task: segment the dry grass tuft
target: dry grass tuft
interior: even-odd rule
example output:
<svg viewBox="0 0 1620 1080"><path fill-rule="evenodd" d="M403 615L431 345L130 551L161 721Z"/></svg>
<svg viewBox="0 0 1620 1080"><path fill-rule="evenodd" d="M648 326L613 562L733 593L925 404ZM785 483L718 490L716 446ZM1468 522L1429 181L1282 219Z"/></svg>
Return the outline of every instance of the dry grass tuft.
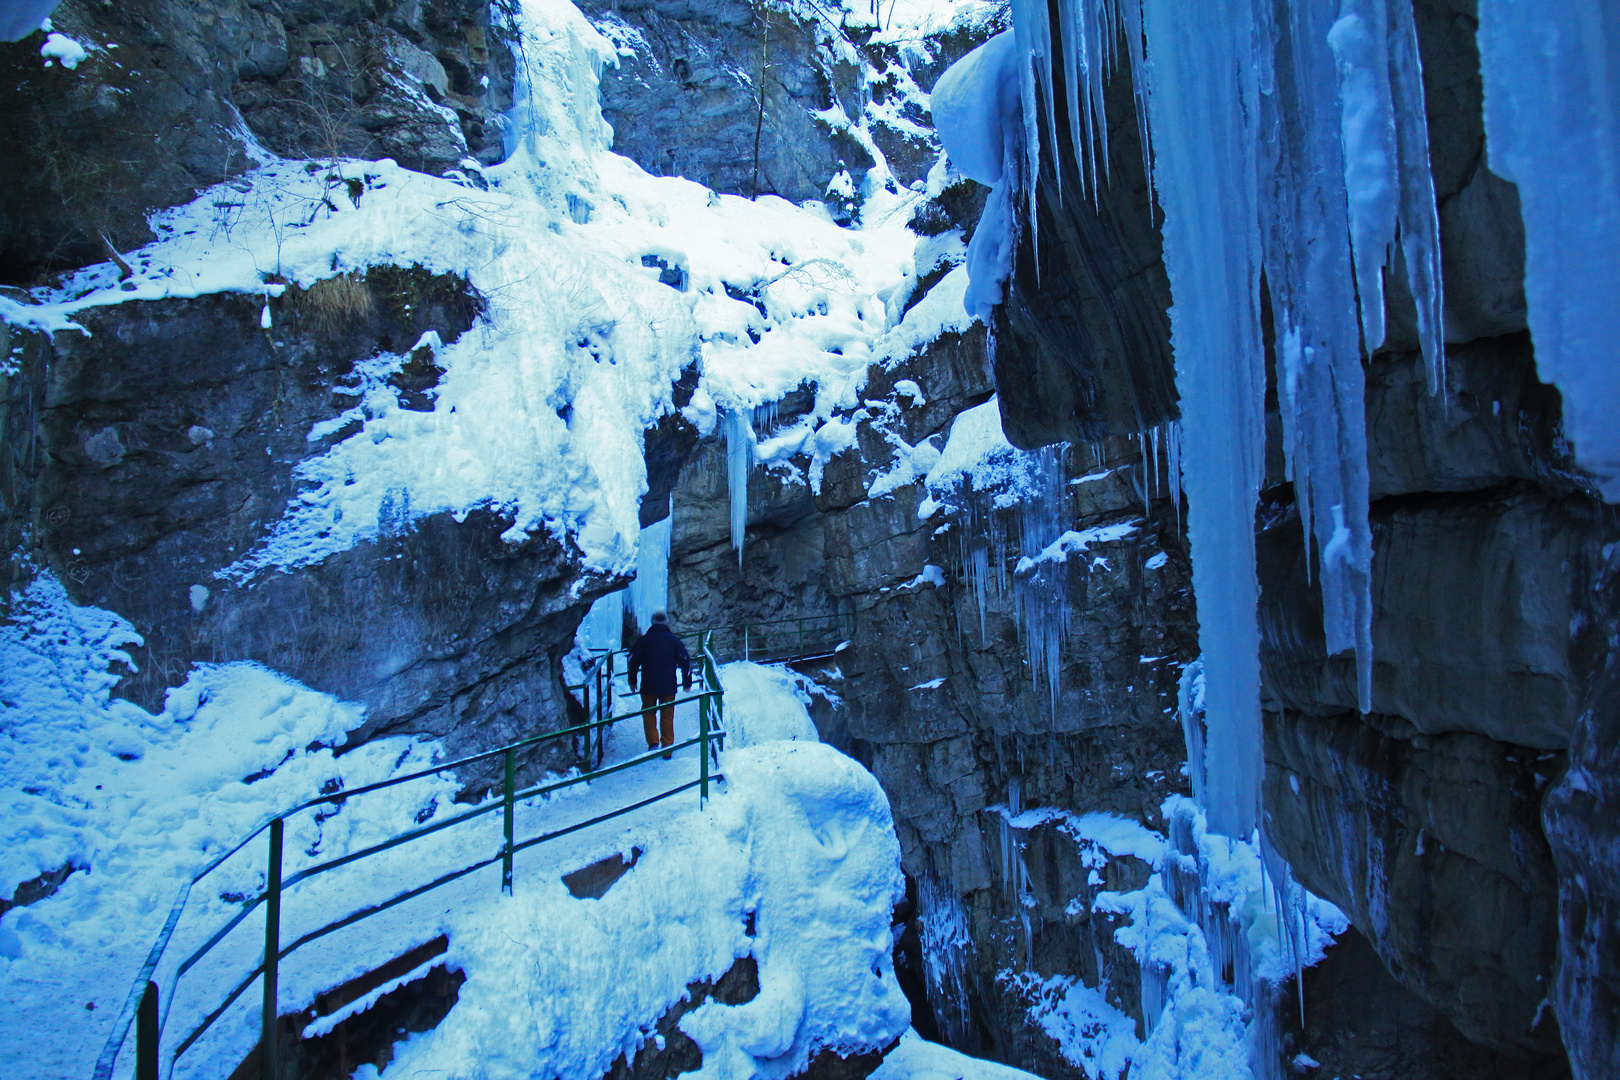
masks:
<svg viewBox="0 0 1620 1080"><path fill-rule="evenodd" d="M351 273L317 282L306 291L303 298L307 314L317 330L324 332L332 332L359 321L368 321L375 315L375 298L364 277L357 273Z"/></svg>

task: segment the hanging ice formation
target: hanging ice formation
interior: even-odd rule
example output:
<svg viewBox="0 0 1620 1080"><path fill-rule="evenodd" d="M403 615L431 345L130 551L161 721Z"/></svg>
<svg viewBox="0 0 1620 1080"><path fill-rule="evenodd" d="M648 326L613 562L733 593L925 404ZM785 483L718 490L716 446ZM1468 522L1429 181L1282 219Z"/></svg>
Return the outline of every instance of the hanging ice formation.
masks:
<svg viewBox="0 0 1620 1080"><path fill-rule="evenodd" d="M1208 807L1212 829L1245 837L1256 827L1261 763L1257 603L1252 521L1262 475L1265 371L1260 329L1262 273L1269 287L1278 334L1278 381L1288 468L1315 552L1329 652L1356 651L1360 708L1371 709L1371 565L1362 356L1384 342L1384 274L1406 281L1414 299L1431 392L1440 389L1443 365L1438 235L1411 0L1205 0L1059 0L1056 48L1046 3L1013 0L1014 27L947 72L934 99L935 122L953 160L971 176L995 155L1018 166L996 173L997 190L1023 196L1032 229L1034 192L1014 180L1038 175L1039 122L1055 140L1054 65L1062 64L1068 122L1086 185L1107 182L1103 88L1114 65L1129 61L1155 196L1164 212L1163 247L1173 300L1171 323L1181 409L1181 476L1189 501L1189 534L1206 678ZM1010 252L1017 215L992 216L988 207L973 243ZM999 301L1005 268L969 259L970 274L1001 272L994 282L974 282L968 294ZM1004 100L1009 84L1020 91L1016 125Z"/></svg>
<svg viewBox="0 0 1620 1080"><path fill-rule="evenodd" d="M967 988L967 975L974 946L966 910L950 885L940 881L933 873L925 872L919 876L918 901L918 920L919 942L929 1001L945 1034L959 1045L969 1032L970 1010Z"/></svg>
<svg viewBox="0 0 1620 1080"><path fill-rule="evenodd" d="M597 598L577 631L576 639L587 652L617 650L622 647L622 628L624 605L627 590L622 589Z"/></svg>
<svg viewBox="0 0 1620 1080"><path fill-rule="evenodd" d="M1016 617L1036 696L1044 696L1055 721L1061 669L1060 646L1067 634L1069 607L1063 553L1052 559L1046 549L1069 528L1068 446L1062 443L1031 452L1014 448L1002 431L998 401L994 398L957 416L938 461L928 475L930 515L942 505L964 515L956 532L962 579L974 593L981 644L988 644L987 610L993 603L999 610L1008 587L1008 553L1010 544L1022 555L1012 581ZM1009 535L1009 520L1016 523L1016 536Z"/></svg>
<svg viewBox="0 0 1620 1080"><path fill-rule="evenodd" d="M1561 0L1554 4L1534 4L1519 0L1480 0L1478 37L1485 94L1486 149L1491 170L1518 185L1525 230L1528 318L1539 375L1562 389L1565 424L1578 462L1596 476L1605 501L1620 501L1620 372L1615 343L1620 337L1620 124L1620 10L1609 0Z"/></svg>
<svg viewBox="0 0 1620 1080"><path fill-rule="evenodd" d="M1020 124L1019 47L1011 31L996 36L957 62L938 81L930 97L936 128L949 149L951 162L963 175L992 188L968 248L969 285L964 296L965 310L987 320L992 308L1003 300L1002 285L1011 269L1014 236L1013 211L1021 141L1017 129Z"/></svg>
<svg viewBox="0 0 1620 1080"><path fill-rule="evenodd" d="M747 487L754 456L755 436L748 414L739 409L726 413L725 426L727 449L727 472L730 518L730 538L741 568L747 521Z"/></svg>
<svg viewBox="0 0 1620 1080"><path fill-rule="evenodd" d="M1069 606L1066 561L1038 561L1016 577L1019 623L1034 688L1038 696L1043 690L1056 729L1061 666L1061 645L1068 635ZM1021 544L1024 560L1033 560L1068 528L1066 468L1066 444L1045 447L1031 454L1027 489L1019 503Z"/></svg>
<svg viewBox="0 0 1620 1080"><path fill-rule="evenodd" d="M637 573L627 590L630 606L639 629L643 632L650 626L652 613L667 609L668 585L668 568L673 515L649 526L640 531L637 555Z"/></svg>

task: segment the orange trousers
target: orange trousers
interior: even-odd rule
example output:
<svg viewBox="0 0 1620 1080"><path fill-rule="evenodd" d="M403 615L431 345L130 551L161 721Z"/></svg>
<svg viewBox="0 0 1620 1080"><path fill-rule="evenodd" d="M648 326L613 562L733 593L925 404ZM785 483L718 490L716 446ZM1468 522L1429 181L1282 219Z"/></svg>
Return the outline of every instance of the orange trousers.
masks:
<svg viewBox="0 0 1620 1080"><path fill-rule="evenodd" d="M643 709L642 715L644 726L644 732L649 750L656 748L661 744L664 748L672 747L675 741L674 730L674 695L662 697L643 690L641 694Z"/></svg>

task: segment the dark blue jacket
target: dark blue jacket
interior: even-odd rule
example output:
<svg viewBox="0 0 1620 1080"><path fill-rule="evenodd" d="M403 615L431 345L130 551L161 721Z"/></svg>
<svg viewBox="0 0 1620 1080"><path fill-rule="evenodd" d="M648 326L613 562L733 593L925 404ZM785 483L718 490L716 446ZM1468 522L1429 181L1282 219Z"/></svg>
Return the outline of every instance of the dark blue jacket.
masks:
<svg viewBox="0 0 1620 1080"><path fill-rule="evenodd" d="M682 674L687 691L691 688L691 661L687 648L665 623L655 623L638 639L629 652L628 680L633 693L637 690L638 673L644 673L643 691L661 697L671 697L677 693L677 670Z"/></svg>

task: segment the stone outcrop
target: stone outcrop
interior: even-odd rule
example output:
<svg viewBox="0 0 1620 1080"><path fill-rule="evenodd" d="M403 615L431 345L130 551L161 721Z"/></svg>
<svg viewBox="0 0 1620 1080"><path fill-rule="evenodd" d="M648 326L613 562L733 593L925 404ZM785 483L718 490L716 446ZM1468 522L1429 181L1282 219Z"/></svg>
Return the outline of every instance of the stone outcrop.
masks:
<svg viewBox="0 0 1620 1080"><path fill-rule="evenodd" d="M1341 936L1322 962L1306 970L1304 981L1304 1025L1301 1029L1291 1001L1285 1009L1294 1045L1318 1064L1316 1075L1332 1077L1358 1076L1366 1080L1565 1080L1569 1070L1556 1062L1527 1062L1503 1057L1467 1040L1433 1006L1392 979L1381 960L1363 936L1353 929Z"/></svg>
<svg viewBox="0 0 1620 1080"><path fill-rule="evenodd" d="M406 167L440 174L469 158L488 165L504 157L497 118L510 107L514 59L504 32L492 22L490 5L466 0L309 4L297 0L181 2L177 0L138 0L114 5L67 0L52 15L56 27L93 48L76 69L41 65L39 33L0 48L0 282L32 283L41 275L106 259L106 243L125 251L152 239L144 219L153 210L191 200L197 190L226 180L254 164L255 142L288 157L393 157Z"/></svg>
<svg viewBox="0 0 1620 1080"><path fill-rule="evenodd" d="M875 27L845 12L812 6L792 8L732 0L585 0L580 7L617 49L617 64L602 73L602 114L614 130L613 148L655 175L682 176L722 193L751 196L771 193L793 201L822 200L840 221L858 211L860 186L880 154L895 182L913 187L926 177L940 153L927 110L926 95L950 64L1008 24L1005 14L962 24L904 48L873 33ZM829 190L829 182L847 172L848 187Z"/></svg>
<svg viewBox="0 0 1620 1080"><path fill-rule="evenodd" d="M1131 436L1178 417L1169 337L1170 288L1161 257L1160 212L1151 202L1129 68L1122 65L1108 81L1106 91L1107 153L1095 176L1078 164L1064 108L1058 111L1056 149L1048 142L1044 125L1034 227L1023 214L1016 215L1019 235L1005 302L994 313L997 354L996 382L1001 394L1004 431L1014 445L1030 448L1057 442L1083 443L1111 436ZM1059 73L1054 98L1065 100Z"/></svg>
<svg viewBox="0 0 1620 1080"><path fill-rule="evenodd" d="M1557 947L1556 894L1551 858L1539 824L1539 802L1560 758L1463 732L1424 736L1396 717L1347 715L1323 719L1286 712L1272 717L1267 732L1266 800L1268 836L1285 853L1300 883L1336 904L1369 935L1374 949L1397 979L1437 1007L1469 1040L1525 1057L1559 1058L1558 1023L1543 1003Z"/></svg>
<svg viewBox="0 0 1620 1080"><path fill-rule="evenodd" d="M818 491L766 468L750 474L748 532L740 566L729 541L723 444L713 437L701 443L674 491L670 581L671 618L692 627L838 613L851 620L850 644L829 661L805 669L838 700L818 699L812 713L823 736L870 768L888 794L916 902L910 920L914 1012L959 1048L1061 1077L1083 1076L1031 1017L1038 982L1058 973L1095 985L1108 974L1112 1001L1135 1012L1134 961L1112 941L1112 923L1092 920L1090 901L1099 889L1139 889L1149 868L1114 859L1096 884L1087 850L1054 824L1019 830L1006 827L1008 803L1113 813L1161 827L1158 805L1172 792L1184 792L1182 738L1174 712L1178 669L1195 651L1185 555L1165 490L1144 476L1138 443L1121 439L1070 452L1058 480L1059 529L1134 522L1135 534L1091 548L1067 563L1055 587L1070 615L1055 709L1030 669L1012 573L1021 553L1017 509L992 510L975 519L969 505L922 520L923 484L913 483L876 498L866 494L873 477L892 467L895 451L884 431L912 446L933 435L942 446L955 415L986 400L992 388L984 327L947 334L918 355L887 369L874 365L862 396L883 425L860 422L857 448L828 462ZM980 553L992 575L982 612L964 566L991 529L1008 540ZM931 927L958 918L973 944L966 951L941 950ZM778 407L779 424L810 408L809 395L796 395ZM906 378L920 385L925 404L893 391ZM1094 944L1108 958L1109 972L1099 970ZM927 566L939 567L939 586L926 579Z"/></svg>
<svg viewBox="0 0 1620 1080"><path fill-rule="evenodd" d="M195 662L254 659L318 689L366 704L369 715L355 742L385 731L442 735L455 753L499 745L559 722L561 663L582 613L576 556L545 534L513 546L500 538L509 523L486 511L411 520L403 504L373 539L309 567L237 581L213 576L258 545L298 493L295 466L351 433L352 424L311 442L305 434L353 406L356 362L393 354L395 371L386 382L404 408L427 408L439 373L430 348L404 353L429 329L449 343L469 327L483 303L462 279L414 268L380 267L286 292L276 305L274 329L260 328L260 298L229 294L120 305L80 313L89 334L67 331L36 345L27 369L11 381L13 416L34 409L32 425L7 425L13 468L8 474L7 530L28 540L36 568L54 571L78 602L113 609L132 621L145 638L120 691L154 711Z"/></svg>
<svg viewBox="0 0 1620 1080"><path fill-rule="evenodd" d="M782 10L733 0L703 3L686 0L640 0L610 3L592 1L580 6L619 50L618 66L605 72L602 81L603 116L614 129L614 148L654 175L684 176L720 192L745 195L776 194L793 201L824 198L829 180L843 167L857 174L871 166L873 158L844 126L835 126L816 114L839 109L847 120L861 115L861 68L818 46L818 38L842 30Z"/></svg>
<svg viewBox="0 0 1620 1080"><path fill-rule="evenodd" d="M1620 569L1611 543L1595 576L1600 627L1605 630L1600 667L1582 699L1570 742L1567 771L1546 797L1543 819L1558 874L1559 956L1551 1000L1557 1012L1576 1074L1584 1079L1615 1075L1620 1069L1620 812L1620 655L1612 628L1620 622Z"/></svg>

